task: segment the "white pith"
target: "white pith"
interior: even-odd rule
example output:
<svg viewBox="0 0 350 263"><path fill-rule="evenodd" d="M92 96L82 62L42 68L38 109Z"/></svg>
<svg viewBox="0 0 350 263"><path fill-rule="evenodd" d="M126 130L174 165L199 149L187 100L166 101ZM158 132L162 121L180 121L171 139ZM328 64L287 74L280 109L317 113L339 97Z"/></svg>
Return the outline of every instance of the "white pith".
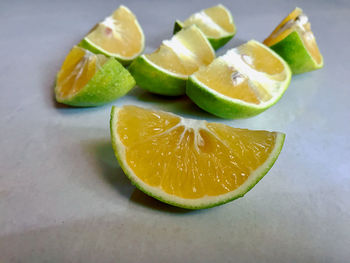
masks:
<svg viewBox="0 0 350 263"><path fill-rule="evenodd" d="M163 201L176 205L189 208L204 208L230 200L236 197L243 196L266 172L271 166L279 152L285 136L279 132L277 135L274 148L266 160L259 168L254 171L252 171L247 180L238 188L228 193L216 196L205 196L200 198L192 199L184 198L166 193L159 187L154 187L144 183L139 177L137 177L127 163L125 156L125 147L121 141L117 132L118 122L118 114L121 108L113 107L111 117L112 115L111 129L117 157L126 174L131 180L135 184L142 189L142 190ZM187 129L193 129L197 134L201 128L213 134L206 126L206 122L201 120L190 120L184 119L176 115L173 115L180 118L180 122L176 126L183 126Z"/></svg>

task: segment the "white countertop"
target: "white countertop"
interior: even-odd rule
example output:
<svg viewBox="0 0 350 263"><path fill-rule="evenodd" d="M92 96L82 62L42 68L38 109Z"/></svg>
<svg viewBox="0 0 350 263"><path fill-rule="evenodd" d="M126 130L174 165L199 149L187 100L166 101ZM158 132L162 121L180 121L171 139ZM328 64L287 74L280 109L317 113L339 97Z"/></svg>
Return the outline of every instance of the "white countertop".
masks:
<svg viewBox="0 0 350 263"><path fill-rule="evenodd" d="M222 1L232 12L238 29L236 37L220 50L219 54L252 38L262 41L294 6L300 6L308 15L325 61L324 69L294 77L288 90L277 104L265 112L253 118L229 121L216 118L200 110L188 98L167 99L152 95L136 87L127 96L103 107L79 109L66 107L56 104L53 98L55 76L68 52L94 24L108 15L121 4L125 4L137 15L146 37L146 52L152 51L159 46L161 40L170 38L175 18L182 19L199 10L214 5L212 1L90 1L16 1L2 0L0 4L0 81L1 85L0 108L1 115L0 122L0 262L209 262L309 262L350 262L350 122L350 54L349 49L350 1L342 1ZM183 116L223 122L232 126L280 131L286 133L285 145L275 165L259 184L243 198L219 207L198 211L187 211L163 204L135 189L123 173L114 156L109 136L109 112L112 105L138 104L174 112Z"/></svg>

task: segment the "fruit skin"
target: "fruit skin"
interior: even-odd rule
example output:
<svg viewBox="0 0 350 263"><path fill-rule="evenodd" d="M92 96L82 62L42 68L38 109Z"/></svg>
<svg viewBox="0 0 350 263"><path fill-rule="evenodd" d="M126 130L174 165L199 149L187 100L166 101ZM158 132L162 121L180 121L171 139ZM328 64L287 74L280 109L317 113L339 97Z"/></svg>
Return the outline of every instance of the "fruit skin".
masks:
<svg viewBox="0 0 350 263"><path fill-rule="evenodd" d="M308 52L302 41L301 37L297 31L293 31L289 35L279 42L269 47L273 50L283 58L289 65L291 69L293 74L299 74L315 70L323 67L323 57L321 62L319 66L316 62Z"/></svg>
<svg viewBox="0 0 350 263"><path fill-rule="evenodd" d="M117 134L116 131L117 113L118 109L116 106L112 106L110 117L110 128L112 145L116 158L125 174L129 179L133 185L146 194L162 202L175 206L191 210L212 208L213 207L221 205L242 197L254 187L267 173L271 169L278 157L283 147L285 139L285 134L281 133L278 133L278 139L276 139L276 147L270 157L262 168L259 175L255 177L253 181L245 188L241 188L238 192L226 199L220 200L209 204L200 204L194 205L176 202L176 201L168 199L151 191L145 187L141 184L136 182L132 174L132 171L123 157L124 155L124 151L123 146L115 134Z"/></svg>
<svg viewBox="0 0 350 263"><path fill-rule="evenodd" d="M99 106L113 101L118 98L124 95L135 86L136 82L128 71L114 58L110 58L102 67L89 81L78 93L70 98L61 98L57 97L57 85L55 88L56 95L56 99L58 102L72 106L83 107Z"/></svg>
<svg viewBox="0 0 350 263"><path fill-rule="evenodd" d="M174 35L178 32L183 29L183 27L182 23L178 20L176 20L174 24L173 35Z"/></svg>
<svg viewBox="0 0 350 263"><path fill-rule="evenodd" d="M162 95L173 96L177 96L185 94L186 78L183 78L165 73L152 63L147 60L143 54L135 60L128 68L129 71L136 81L137 85L142 88L150 92Z"/></svg>
<svg viewBox="0 0 350 263"><path fill-rule="evenodd" d="M186 93L189 98L202 109L210 113L219 117L228 119L239 118L245 118L253 116L258 114L264 111L276 103L282 96L289 84L291 79L291 74L286 74L288 75L288 79L285 84L284 91L280 93L278 97L276 97L274 101L264 106L259 106L254 104L250 104L242 102L235 102L234 99L231 99L215 91L205 87L199 84L196 79L192 75L188 80L186 86Z"/></svg>
<svg viewBox="0 0 350 263"><path fill-rule="evenodd" d="M236 29L235 32L232 34L224 37L218 38L213 38L207 37L207 38L214 50L218 50L219 48L223 46L228 42L235 36L236 32ZM181 22L177 20L176 20L174 25L173 34L175 34L182 29L183 29L183 26Z"/></svg>
<svg viewBox="0 0 350 263"><path fill-rule="evenodd" d="M105 52L101 49L98 48L85 38L81 40L81 42L77 45L79 46L90 51L91 52L97 54L102 54L108 57L112 57L118 60L122 65L126 66L132 63L133 60L139 56L140 55L136 55L135 57L128 59L114 55L113 56L109 53ZM145 47L143 47L140 53L138 54L140 54L143 52L144 48Z"/></svg>

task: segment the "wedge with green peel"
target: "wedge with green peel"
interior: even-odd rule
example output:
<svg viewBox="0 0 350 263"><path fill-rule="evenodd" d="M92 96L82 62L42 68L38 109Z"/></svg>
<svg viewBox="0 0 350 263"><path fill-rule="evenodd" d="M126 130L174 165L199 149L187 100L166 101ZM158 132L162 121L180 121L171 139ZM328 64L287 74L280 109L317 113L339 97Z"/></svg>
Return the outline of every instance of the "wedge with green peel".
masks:
<svg viewBox="0 0 350 263"><path fill-rule="evenodd" d="M189 18L182 22L177 19L174 26L174 34L183 28L193 25L198 26L203 32L206 36L214 49L216 50L227 43L236 33L236 27L232 16L230 12L227 8L220 4L201 11L190 16Z"/></svg>
<svg viewBox="0 0 350 263"><path fill-rule="evenodd" d="M240 118L253 116L258 114L269 108L279 100L289 85L291 77L291 71L287 63L276 53L266 46L254 40L252 40L236 48L229 50L226 54L215 59L209 66L201 68L188 79L186 89L186 93L191 99L195 103L204 110L217 116L224 118Z"/></svg>
<svg viewBox="0 0 350 263"><path fill-rule="evenodd" d="M137 85L153 93L171 96L176 96L184 94L187 78L201 67L210 64L215 57L215 52L201 30L195 26L191 26L180 31L169 40L163 41L160 47L154 52L150 54L145 54L139 57L132 63L128 69L136 80Z"/></svg>
<svg viewBox="0 0 350 263"><path fill-rule="evenodd" d="M174 114L130 105L119 108L113 107L111 113L110 128L113 148L120 165L127 176L135 186L145 193L163 202L176 206L191 209L198 209L207 208L223 204L243 196L258 183L274 164L282 148L285 136L282 132L257 131L235 128L222 124L183 118Z"/></svg>
<svg viewBox="0 0 350 263"><path fill-rule="evenodd" d="M61 68L57 75L55 90L56 100L61 103L73 106L83 107L104 105L126 94L131 88L135 86L135 81L128 71L114 58L108 58L101 54L94 54L87 50L75 45L65 59Z"/></svg>
<svg viewBox="0 0 350 263"><path fill-rule="evenodd" d="M320 52L313 33L311 30L311 26L307 17L300 8L297 8L287 16L276 28L267 39L264 40L264 44L268 46L281 56L289 65L294 75L318 69L323 67L323 58Z"/></svg>
<svg viewBox="0 0 350 263"><path fill-rule="evenodd" d="M137 20L136 16L125 6L121 5L112 15L106 18L101 22L97 24L79 44L82 47L89 50L94 53L103 54L109 57L114 57L124 65L130 64L131 62L143 52L145 40L142 29Z"/></svg>

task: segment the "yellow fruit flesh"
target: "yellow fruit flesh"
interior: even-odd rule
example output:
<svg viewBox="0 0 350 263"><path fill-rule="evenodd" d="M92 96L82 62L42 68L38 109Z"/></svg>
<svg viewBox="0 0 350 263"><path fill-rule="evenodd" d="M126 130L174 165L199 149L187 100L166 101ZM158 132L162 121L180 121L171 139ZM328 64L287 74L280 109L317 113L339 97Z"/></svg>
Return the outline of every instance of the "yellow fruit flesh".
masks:
<svg viewBox="0 0 350 263"><path fill-rule="evenodd" d="M264 42L268 46L272 46L279 42L285 38L294 31L298 32L306 48L315 61L319 64L322 62L322 57L319 50L314 36L311 30L311 26L309 22L302 24L297 22L302 16L306 17L300 8L297 8L291 12L276 28Z"/></svg>
<svg viewBox="0 0 350 263"><path fill-rule="evenodd" d="M247 43L242 45L237 48L238 51L241 55L244 62L257 71L264 72L270 75L277 75L284 72L284 66L282 62L277 58L271 54L271 51L256 44L247 42Z"/></svg>
<svg viewBox="0 0 350 263"><path fill-rule="evenodd" d="M236 189L248 179L252 172L265 162L274 147L277 134L272 132L262 131L252 131L241 129L237 129L220 124L208 123L204 122L203 128L193 128L190 122L186 127L180 122L180 118L167 113L144 109L133 106L125 106L118 113L117 132L122 143L125 147L125 157L127 163L135 175L146 184L160 189L169 194L184 198L192 199L207 196L215 196L227 193Z"/></svg>
<svg viewBox="0 0 350 263"><path fill-rule="evenodd" d="M208 16L212 18L214 22L224 29L225 31L229 33L233 33L235 30L232 19L225 9L221 7L212 7L214 8L209 8L203 11L208 15Z"/></svg>
<svg viewBox="0 0 350 263"><path fill-rule="evenodd" d="M61 98L66 98L71 96L75 94L81 90L89 81L95 74L104 63L105 63L106 59L101 55L95 55L86 50L79 47L75 46L70 52L67 56L58 74L56 86L57 86L58 96Z"/></svg>
<svg viewBox="0 0 350 263"><path fill-rule="evenodd" d="M145 55L147 59L148 59L158 66L171 72L176 74L187 75L192 74L189 72L195 72L198 68L198 64L193 60L189 59L185 60L180 58L173 50L167 46L162 45L159 49L157 49L154 53Z"/></svg>
<svg viewBox="0 0 350 263"><path fill-rule="evenodd" d="M307 28L308 28L306 32L302 33L302 39L307 49L317 64L320 64L322 61L322 57L317 44L314 36L312 32L310 27L310 23L308 23Z"/></svg>
<svg viewBox="0 0 350 263"><path fill-rule="evenodd" d="M204 10L191 16L182 23L186 27L194 24L200 28L206 36L210 37L215 38L221 37L223 35L232 34L235 29L232 21L227 11L223 7L219 6L215 6Z"/></svg>
<svg viewBox="0 0 350 263"><path fill-rule="evenodd" d="M264 40L264 44L265 44L268 46L270 46L278 42L284 38L285 36L282 38L281 38L284 34L285 33L283 29L282 32L280 32L282 27L285 27L286 24L290 21L292 21L296 19L302 12L303 11L299 8L295 8L288 16L283 19L280 23L274 30L267 39Z"/></svg>
<svg viewBox="0 0 350 263"><path fill-rule="evenodd" d="M250 103L259 104L272 98L272 95L257 82L252 83L249 78L252 77L243 74L233 66L230 66L222 60L218 60L218 59L205 68L202 68L195 73L195 77L206 86L222 94L232 98L241 100ZM273 79L281 81L286 77L284 73L285 67L280 60L275 57L269 50L251 42L249 42L240 46L236 49L242 61L255 71L266 73Z"/></svg>
<svg viewBox="0 0 350 263"><path fill-rule="evenodd" d="M207 65L211 63L215 56L215 55L204 35L195 27L191 27L178 32L170 41L163 41L163 43L158 50L151 54L145 55L147 59L160 67L173 73L188 76L198 70L200 66Z"/></svg>
<svg viewBox="0 0 350 263"><path fill-rule="evenodd" d="M220 93L229 97L245 101L250 103L259 104L260 100L257 94L251 86L248 80L248 77L239 73L236 69L232 67L228 67L220 62L220 60L216 60L211 64L207 67L201 69L195 73L195 77L206 86L211 88Z"/></svg>
<svg viewBox="0 0 350 263"><path fill-rule="evenodd" d="M87 39L95 45L112 54L116 54L120 55L124 57L132 57L136 54L140 53L143 48L143 37L142 32L138 25L136 18L132 12L126 8L122 6L115 11L112 15L99 24L88 34Z"/></svg>

